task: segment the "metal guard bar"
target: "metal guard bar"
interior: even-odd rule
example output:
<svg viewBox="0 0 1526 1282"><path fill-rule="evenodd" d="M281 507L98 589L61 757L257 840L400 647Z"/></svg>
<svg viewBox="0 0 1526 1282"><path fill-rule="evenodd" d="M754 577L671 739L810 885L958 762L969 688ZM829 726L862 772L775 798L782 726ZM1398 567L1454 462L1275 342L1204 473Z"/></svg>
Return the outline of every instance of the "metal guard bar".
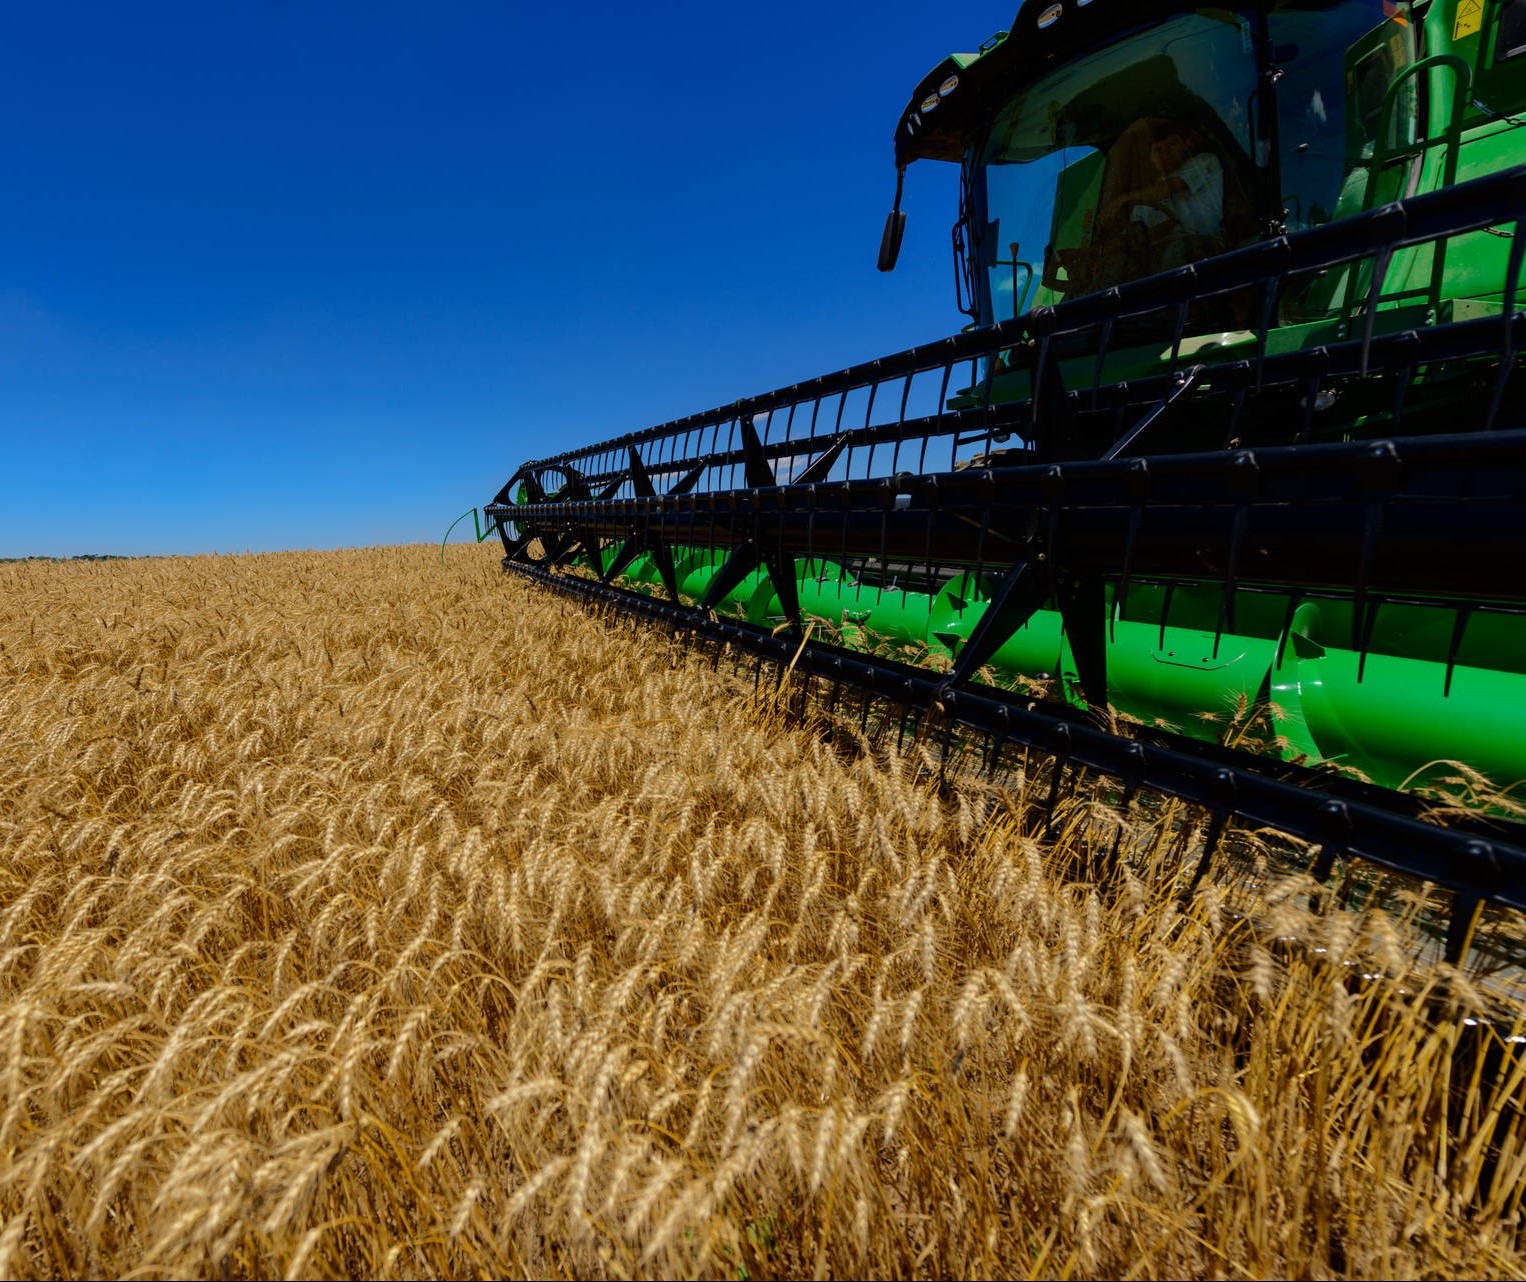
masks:
<svg viewBox="0 0 1526 1282"><path fill-rule="evenodd" d="M623 539L637 528L669 545L730 546L748 537L803 558L873 556L976 568L1005 566L1018 556L1037 557L1074 573L1222 578L1242 584L1285 585L1307 591L1384 592L1438 599L1526 604L1526 572L1501 574L1501 566L1526 566L1526 431L1058 464L690 494L489 507L490 516L517 518L527 529L593 543Z"/></svg>

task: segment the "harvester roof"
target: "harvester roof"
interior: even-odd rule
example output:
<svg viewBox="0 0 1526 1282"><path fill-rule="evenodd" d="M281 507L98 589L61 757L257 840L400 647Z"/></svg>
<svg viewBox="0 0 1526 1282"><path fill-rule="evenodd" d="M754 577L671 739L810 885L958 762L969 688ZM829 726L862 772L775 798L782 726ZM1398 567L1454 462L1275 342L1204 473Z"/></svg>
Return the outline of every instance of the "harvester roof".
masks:
<svg viewBox="0 0 1526 1282"><path fill-rule="evenodd" d="M903 166L917 159L960 161L967 146L1002 100L1052 67L1162 19L1198 10L1204 6L1173 0L1023 0L1009 31L997 32L972 53L953 53L937 64L917 86L899 120L895 132L896 165ZM1240 8L1272 8L1289 0L1241 0ZM1328 0L1298 0L1297 7L1320 9Z"/></svg>

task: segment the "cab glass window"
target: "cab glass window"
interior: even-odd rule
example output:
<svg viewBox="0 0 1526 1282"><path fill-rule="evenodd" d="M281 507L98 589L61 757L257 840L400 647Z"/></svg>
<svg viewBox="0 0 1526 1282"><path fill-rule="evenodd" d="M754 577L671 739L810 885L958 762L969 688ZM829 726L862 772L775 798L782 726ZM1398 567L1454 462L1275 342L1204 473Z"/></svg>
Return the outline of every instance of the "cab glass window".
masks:
<svg viewBox="0 0 1526 1282"><path fill-rule="evenodd" d="M1526 0L1504 0L1499 18L1495 43L1494 61L1498 63L1526 56Z"/></svg>
<svg viewBox="0 0 1526 1282"><path fill-rule="evenodd" d="M1264 147L1258 152L1254 118L1259 81L1253 16L1228 8L1204 8L1169 20L1062 67L1010 99L998 112L985 145L970 156L974 194L970 232L982 321L1001 321L1030 309L1172 268L1254 240L1264 222Z"/></svg>
<svg viewBox="0 0 1526 1282"><path fill-rule="evenodd" d="M1409 76L1389 95L1402 68L1414 61L1414 33L1408 5L1381 0L1344 0L1336 5L1281 5L1268 17L1273 63L1281 74L1275 85L1282 198L1288 230L1310 228L1352 211L1365 192L1368 163L1373 159L1386 103L1389 122L1382 145L1385 154L1404 152L1416 137L1416 80Z"/></svg>

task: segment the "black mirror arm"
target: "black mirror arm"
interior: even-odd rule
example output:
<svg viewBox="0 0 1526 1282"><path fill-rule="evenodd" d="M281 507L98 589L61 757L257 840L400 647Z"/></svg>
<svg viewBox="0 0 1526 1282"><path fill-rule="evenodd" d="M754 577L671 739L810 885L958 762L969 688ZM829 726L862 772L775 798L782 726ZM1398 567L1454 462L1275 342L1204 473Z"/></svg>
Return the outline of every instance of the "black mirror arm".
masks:
<svg viewBox="0 0 1526 1282"><path fill-rule="evenodd" d="M878 271L887 272L893 269L898 257L906 221L906 215L900 208L903 192L905 165L898 165L895 196L893 206L886 220L878 256Z"/></svg>

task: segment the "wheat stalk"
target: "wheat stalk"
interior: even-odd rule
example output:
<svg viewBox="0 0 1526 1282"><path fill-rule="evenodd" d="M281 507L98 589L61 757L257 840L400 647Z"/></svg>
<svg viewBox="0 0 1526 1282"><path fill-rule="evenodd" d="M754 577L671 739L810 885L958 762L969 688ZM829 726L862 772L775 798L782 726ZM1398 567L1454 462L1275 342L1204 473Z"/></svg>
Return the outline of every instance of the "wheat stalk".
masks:
<svg viewBox="0 0 1526 1282"><path fill-rule="evenodd" d="M1204 888L1184 912L1173 890L1194 821L1175 801L1117 810L1105 787L1060 811L1052 841L1032 837L1026 781L1047 778L1037 757L1005 779L934 782L938 764L916 744L902 757L872 731L840 756L705 655L537 594L468 549L400 549L0 568L0 1254L3 1276L289 1276L983 1274L1522 1276L1526 1141L1526 1009L1495 977L1446 971L1415 946L1435 908L1424 889L1373 888L1389 911L1355 912L1272 869L1271 837L1236 836L1255 884ZM1105 886L1066 883L1079 851L1117 843L1123 865ZM1519 920L1486 916L1480 938L1520 938Z"/></svg>

